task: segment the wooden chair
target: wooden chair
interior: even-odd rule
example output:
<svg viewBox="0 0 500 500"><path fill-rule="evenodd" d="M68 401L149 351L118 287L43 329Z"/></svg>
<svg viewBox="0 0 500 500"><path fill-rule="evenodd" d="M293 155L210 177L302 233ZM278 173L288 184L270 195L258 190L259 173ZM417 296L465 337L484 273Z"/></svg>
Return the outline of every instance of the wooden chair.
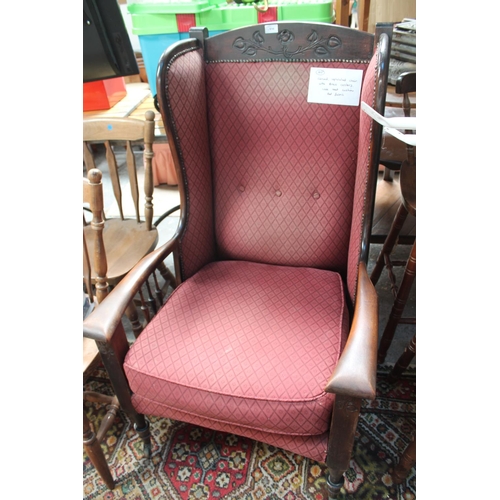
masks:
<svg viewBox="0 0 500 500"><path fill-rule="evenodd" d="M117 214L113 217L107 217L105 211L104 198L95 205L102 219L103 228L102 232L103 246L106 250L106 278L110 287L115 286L141 259L155 248L158 242L158 225L169 215L179 209L178 205L169 210L154 221L153 198L153 176L152 169L154 133L154 111L148 110L145 114L145 120L109 118L87 119L83 121L83 150L84 162L88 172L97 167L91 145L104 142L106 150L106 157ZM95 232L84 218L84 235L89 254L98 256L102 249L95 249ZM132 302L127 312L136 337L142 328L135 306ZM163 263L158 267L167 287L175 282L175 278ZM125 147L126 159L126 176L114 150ZM91 279L99 294L99 268L95 265L91 270ZM143 167L136 164L134 148L143 147ZM143 197L144 207L141 211L141 201ZM143 177L141 188L141 173Z"/></svg>
<svg viewBox="0 0 500 500"><path fill-rule="evenodd" d="M391 254L398 240L399 234L409 214L416 217L416 159L415 146L406 146L407 154L407 159L401 164L400 179L401 199L399 207L370 277L372 282L376 285L384 268L388 271L395 300L380 342L378 353L378 363L383 362L394 337L397 325L401 323L415 324L415 318L404 318L403 314L416 274L416 239L413 243L408 259L404 261L395 261L391 260ZM415 336L395 366L394 377L401 373L409 364L416 353L416 338ZM398 80L399 88L409 92L416 89L416 72L402 74ZM393 270L394 266L404 266L405 270L401 282L397 284Z"/></svg>
<svg viewBox="0 0 500 500"><path fill-rule="evenodd" d="M93 311L98 303L102 302L109 292L109 288L107 280L107 264L103 238L104 222L102 218L103 192L101 180L103 174L97 169L91 169L88 174L88 179L83 179L83 202L89 204L92 210L93 218L90 224L84 227L83 240L84 284L88 293L83 295L89 304L87 311L84 306L84 319ZM115 483L101 447L101 443L110 427L119 408L118 398L90 391L83 391L84 400L108 405L108 410L96 433L84 410L83 415L83 446L90 460L109 489L114 489ZM84 383L100 362L99 350L95 341L83 336L83 379ZM84 230L88 227L94 232L92 239L93 243L93 256L89 254L85 236L90 232ZM96 283L95 289L92 284L92 274L94 274ZM95 273L90 270L94 267ZM92 260L95 266L91 265Z"/></svg>
<svg viewBox="0 0 500 500"><path fill-rule="evenodd" d="M83 236L83 273L84 287L87 292L83 295L89 305L86 309L84 301L84 319L98 307L107 296L110 290L107 275L108 270L106 246L104 239L108 222L103 219L103 196L102 173L96 168L89 170L87 177L83 179L83 201L89 205L92 216L90 223L84 225ZM94 391L83 391L83 397L85 401L106 405L107 411L98 429L94 430L85 412L83 414L83 445L92 463L109 489L114 489L115 483L104 455L101 444L113 422L119 407L118 397L98 393ZM83 381L85 382L101 361L98 347L95 340L83 336ZM151 300L155 305L157 300L163 300L163 296L157 285L155 291L157 295L153 299L151 289L148 282L144 291L140 290L141 309L148 321L157 308L151 309ZM134 302L131 303L124 313L132 320L137 319L138 329L133 331L137 336L142 328ZM90 238L92 243L90 254L87 242Z"/></svg>
<svg viewBox="0 0 500 500"><path fill-rule="evenodd" d="M383 179L392 183L394 172L399 171L403 162L406 160L406 148L404 144L390 134L383 131L382 142L380 156L380 164L384 166L384 170ZM395 89L395 94L402 97L401 109L395 106L386 106L384 115L387 117L403 116L410 117L414 111L410 96L416 92L416 72L408 72L401 75L396 82Z"/></svg>
<svg viewBox="0 0 500 500"><path fill-rule="evenodd" d="M361 99L381 112L386 89L385 71L389 57L388 38L325 23L280 22L254 25L209 37L206 28L192 28L190 38L173 45L161 56L157 76L158 100L177 171L181 204L180 224L172 239L143 258L84 322L84 334L98 341L100 353L121 404L144 442L145 456L151 454L148 415L180 420L261 441L327 464L329 498L337 497L349 465L362 398L375 398L378 325L377 295L366 271L371 215L377 175L381 128L360 110ZM173 253L178 287L129 349L120 319L151 270ZM322 82L353 84L338 88L343 98L335 104L313 102L331 99ZM359 82L360 99L347 105L345 99Z"/></svg>

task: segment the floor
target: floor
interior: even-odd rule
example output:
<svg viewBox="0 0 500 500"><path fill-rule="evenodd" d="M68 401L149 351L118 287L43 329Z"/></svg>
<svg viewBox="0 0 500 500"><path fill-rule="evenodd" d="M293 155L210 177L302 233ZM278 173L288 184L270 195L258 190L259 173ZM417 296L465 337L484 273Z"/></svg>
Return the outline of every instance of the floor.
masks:
<svg viewBox="0 0 500 500"><path fill-rule="evenodd" d="M378 232L375 241L384 241L381 237L388 228L399 202L399 187L397 173L393 182L384 181L380 173L374 219L374 232ZM386 272L384 271L376 287L379 297L379 339L382 334L391 310L394 299L390 281ZM153 200L155 214L159 216L170 208L179 204L179 195L176 186L161 185L154 187ZM386 363L395 363L415 333L416 326L409 324L400 324L397 328L394 338L386 358ZM103 179L106 213L108 217L118 214L110 184L103 153L98 158L97 166L103 173ZM178 218L175 214L166 218L158 227L160 237L159 244L166 242L174 233L178 222ZM416 313L416 279L404 312L404 316L415 317ZM404 243L397 246L393 253L393 260L406 260L412 245ZM368 270L370 272L382 247L381 243L372 243L370 247ZM410 216L404 229L406 236L415 234L415 219ZM403 267L395 268L395 274L399 283L404 271ZM124 206L125 216L130 211ZM173 263L167 261L167 265L172 268ZM416 357L411 364L416 366ZM140 153L138 153L138 165L140 160ZM121 157L117 152L118 162Z"/></svg>

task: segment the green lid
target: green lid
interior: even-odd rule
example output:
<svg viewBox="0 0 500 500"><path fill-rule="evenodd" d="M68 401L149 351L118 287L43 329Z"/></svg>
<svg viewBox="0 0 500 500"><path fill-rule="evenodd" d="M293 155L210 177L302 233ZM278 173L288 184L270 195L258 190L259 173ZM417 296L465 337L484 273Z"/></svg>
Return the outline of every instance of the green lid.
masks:
<svg viewBox="0 0 500 500"><path fill-rule="evenodd" d="M132 14L172 14L197 13L209 9L211 9L215 6L208 0L177 0L173 1L165 0L160 3L136 3L128 4L127 9Z"/></svg>

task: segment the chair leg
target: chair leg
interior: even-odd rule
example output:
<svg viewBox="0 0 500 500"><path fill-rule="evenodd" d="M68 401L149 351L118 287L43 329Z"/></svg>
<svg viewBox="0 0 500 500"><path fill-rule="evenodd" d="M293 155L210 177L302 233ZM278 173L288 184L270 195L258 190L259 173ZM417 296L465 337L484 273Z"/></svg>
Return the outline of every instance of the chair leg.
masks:
<svg viewBox="0 0 500 500"><path fill-rule="evenodd" d="M99 441L93 431L85 411L83 413L83 442L84 448L91 462L107 486L110 490L114 489L115 483L112 476Z"/></svg>
<svg viewBox="0 0 500 500"><path fill-rule="evenodd" d="M397 465L394 470L392 477L395 484L401 484L406 478L411 468L415 465L416 461L416 440L415 435L403 453Z"/></svg>
<svg viewBox="0 0 500 500"><path fill-rule="evenodd" d="M165 264L166 263L162 262L158 265L158 269L160 273L168 286L168 283L174 290L177 286L177 282L175 277Z"/></svg>
<svg viewBox="0 0 500 500"><path fill-rule="evenodd" d="M401 319L404 308L411 290L411 288L415 278L416 268L416 240L412 247L411 252L406 265L404 275L395 300L387 323L380 342L378 350L378 363L382 363L385 359L388 350L392 342L396 328Z"/></svg>
<svg viewBox="0 0 500 500"><path fill-rule="evenodd" d="M131 323L132 327L134 335L136 339L143 330L143 326L139 318L139 314L138 313L137 308L133 301L131 301L125 312L125 314Z"/></svg>
<svg viewBox="0 0 500 500"><path fill-rule="evenodd" d="M397 241L400 232L409 213L401 202L388 234L384 242L383 247L378 257L370 277L373 284L376 285L385 266L385 256L391 253Z"/></svg>
<svg viewBox="0 0 500 500"><path fill-rule="evenodd" d="M141 422L134 423L134 428L139 435L143 442L143 449L144 457L148 460L151 456L151 438L149 422L146 420L142 414L138 414L138 418L142 417Z"/></svg>
<svg viewBox="0 0 500 500"><path fill-rule="evenodd" d="M149 425L144 415L137 412L132 404L130 388L123 369L123 362L129 347L128 341L122 323L119 323L114 334L109 343L101 342L97 342L102 361L106 370L119 402L121 409L127 413L137 432L143 441L145 458L149 458L151 453L151 439Z"/></svg>
<svg viewBox="0 0 500 500"><path fill-rule="evenodd" d="M401 375L408 367L410 363L416 355L416 335L414 335L412 339L394 366L388 377L387 381L390 383L393 383L397 381Z"/></svg>
<svg viewBox="0 0 500 500"><path fill-rule="evenodd" d="M383 180L389 182L393 182L393 173L389 168L385 167L384 166L383 175Z"/></svg>
<svg viewBox="0 0 500 500"><path fill-rule="evenodd" d="M332 417L331 432L329 439L327 459L326 462L328 467L327 486L329 500L333 500L337 498L344 483L344 474L349 467L361 405L360 399L337 395L335 399L335 404Z"/></svg>

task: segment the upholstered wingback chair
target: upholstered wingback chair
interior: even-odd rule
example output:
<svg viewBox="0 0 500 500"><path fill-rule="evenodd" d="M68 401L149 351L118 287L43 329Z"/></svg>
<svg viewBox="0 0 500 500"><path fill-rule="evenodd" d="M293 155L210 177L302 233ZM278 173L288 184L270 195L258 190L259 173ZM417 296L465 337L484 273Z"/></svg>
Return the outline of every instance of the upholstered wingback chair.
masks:
<svg viewBox="0 0 500 500"><path fill-rule="evenodd" d="M179 228L173 239L142 260L84 323L84 333L97 341L123 409L128 411L148 447L148 425L144 415L166 417L253 438L328 464L330 497L338 495L350 458L362 399L375 397L378 318L376 293L365 271L381 131L359 108L362 100L381 112L384 101L389 42L384 34L379 41L371 34L329 24L279 22L255 25L208 37L206 29L192 29L190 38L171 46L160 59L157 76L158 99L179 179L181 214ZM119 318L151 270L173 252L178 286L131 347L126 346Z"/></svg>

